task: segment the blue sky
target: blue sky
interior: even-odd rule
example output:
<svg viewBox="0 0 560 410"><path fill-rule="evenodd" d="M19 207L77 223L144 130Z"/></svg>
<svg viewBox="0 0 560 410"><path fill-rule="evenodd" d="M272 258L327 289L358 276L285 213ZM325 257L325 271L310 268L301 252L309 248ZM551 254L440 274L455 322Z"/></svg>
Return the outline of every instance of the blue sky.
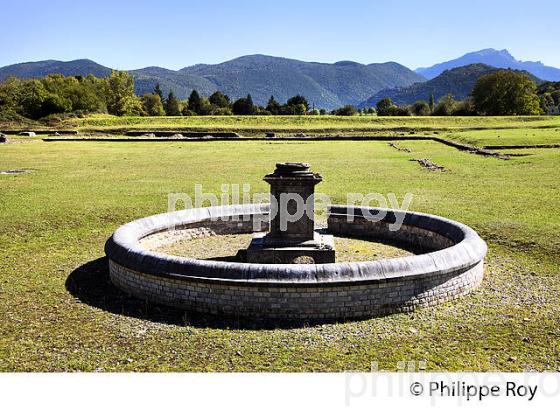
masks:
<svg viewBox="0 0 560 410"><path fill-rule="evenodd" d="M112 68L131 69L154 65L175 69L198 63L216 63L247 54L264 54L324 62L352 60L364 63L397 61L411 68L430 65L484 48L507 48L517 59L540 61L560 68L560 1L470 0L466 2L395 0L391 1L323 0L277 0L270 2L264 0L156 1L130 0L62 1L1 0L0 11L3 16L0 37L0 66L21 62L48 59L70 60L80 58L89 58Z"/></svg>

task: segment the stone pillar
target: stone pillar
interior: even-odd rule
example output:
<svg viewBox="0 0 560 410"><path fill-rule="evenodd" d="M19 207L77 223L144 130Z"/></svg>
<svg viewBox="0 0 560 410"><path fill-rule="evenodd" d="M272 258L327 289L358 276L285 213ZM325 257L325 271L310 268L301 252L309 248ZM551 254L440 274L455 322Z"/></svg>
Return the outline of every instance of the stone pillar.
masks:
<svg viewBox="0 0 560 410"><path fill-rule="evenodd" d="M305 163L278 163L274 172L265 176L264 180L271 185L271 194L275 199L277 206L277 211L270 223L270 231L264 240L268 243L284 244L296 244L314 240L314 205L311 197L314 193L315 186L323 180L321 176L310 171L310 165ZM288 221L290 215L295 215L299 212L304 214L296 220ZM299 197L298 202L290 197ZM281 224L284 220L284 230Z"/></svg>
<svg viewBox="0 0 560 410"><path fill-rule="evenodd" d="M274 172L265 176L264 180L271 185L271 194L275 199L279 209L274 214L270 223L270 230L267 234L259 233L254 236L252 242L246 250L240 250L240 257L245 261L251 263L335 263L334 238L330 235L320 234L314 230L314 208L311 196L314 192L315 185L322 181L321 176L310 171L309 163L278 163ZM286 213L297 216L291 223L286 220ZM292 200L284 195L298 196L298 202ZM297 209L299 205L305 209ZM285 227L281 224L285 223Z"/></svg>

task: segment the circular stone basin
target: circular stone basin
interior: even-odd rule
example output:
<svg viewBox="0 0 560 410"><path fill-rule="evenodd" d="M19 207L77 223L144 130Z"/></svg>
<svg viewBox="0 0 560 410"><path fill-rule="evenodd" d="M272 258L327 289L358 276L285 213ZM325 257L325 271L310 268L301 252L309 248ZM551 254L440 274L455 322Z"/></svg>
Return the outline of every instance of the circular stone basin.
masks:
<svg viewBox="0 0 560 410"><path fill-rule="evenodd" d="M190 240L206 242L211 247L219 246L212 236L220 234L226 247L233 236L250 238L251 233L268 230L268 205L237 205L194 209L157 215L137 220L120 227L106 243L105 250L109 261L110 277L115 286L138 298L192 311L230 316L282 319L326 320L370 317L405 311L454 299L469 292L481 282L483 275L483 262L487 249L485 242L470 228L457 222L436 216L412 212L361 207L331 206L328 211L326 232L348 241L374 241L394 244L404 249L414 249L417 254L413 255L394 248L377 245L381 256L386 259L318 264L258 264L236 262L230 255L217 255L199 259L177 255L202 256L172 247ZM393 231L392 224L400 217L404 218L401 228ZM374 222L368 215L385 212L383 219Z"/></svg>

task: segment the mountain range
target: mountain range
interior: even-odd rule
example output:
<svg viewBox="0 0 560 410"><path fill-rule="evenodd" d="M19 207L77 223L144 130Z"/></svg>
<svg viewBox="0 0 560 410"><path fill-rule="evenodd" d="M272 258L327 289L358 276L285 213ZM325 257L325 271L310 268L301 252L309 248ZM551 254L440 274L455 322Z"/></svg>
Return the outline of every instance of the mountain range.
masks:
<svg viewBox="0 0 560 410"><path fill-rule="evenodd" d="M465 98L479 76L496 68L511 68L525 71L545 80L560 81L560 69L544 66L541 62L518 61L505 50L487 49L466 54L460 58L413 71L395 62L364 64L348 61L342 61L331 64L305 61L262 55L248 55L218 64L198 64L175 71L155 66L129 71L135 78L136 93L140 95L152 91L158 82L166 95L171 89L179 98L186 99L194 88L204 95L209 95L218 89L234 99L251 94L256 104L265 105L272 94L280 103L297 94L303 95L316 107L330 109L349 104L361 106L372 105L385 96L390 96L397 103L404 104L427 98L432 92L436 98L451 92L457 98ZM81 59L67 62L52 60L15 64L0 68L0 81L10 76L25 78L41 77L53 73L68 75L93 75L103 77L111 74L111 69L88 59Z"/></svg>
<svg viewBox="0 0 560 410"><path fill-rule="evenodd" d="M397 63L391 62L366 65L348 61L342 61L333 64L310 62L260 55L251 55L214 65L200 64L175 71L157 67L150 67L129 71L135 78L136 93L140 95L153 91L158 82L165 94L171 90L181 99L187 98L194 88L204 95L209 95L218 89L235 99L251 94L255 103L265 106L271 95L282 102L297 94L304 95L310 103L318 107L330 109L347 104L357 104L382 89L407 86L420 81L425 81L424 77ZM105 76L110 74L111 70L90 60L78 60L67 62L49 60L39 62L18 64L0 68L0 81L11 75L23 78L39 77L51 73L61 73L67 75L88 75Z"/></svg>
<svg viewBox="0 0 560 410"><path fill-rule="evenodd" d="M469 53L468 53L456 59L436 64L427 68L419 68L414 70L429 80L434 78L446 70L467 65L479 63L485 64L497 68L509 68L522 71L526 71L541 79L549 81L560 81L560 69L544 65L542 62L522 61L515 59L506 49L500 50L496 50L491 48Z"/></svg>
<svg viewBox="0 0 560 410"><path fill-rule="evenodd" d="M179 71L185 74L200 76L216 84L220 90L231 96L242 96L250 92L254 100L260 104L265 104L270 96L274 95L277 100L283 101L296 94L303 94L311 104L324 108L333 108L348 104L357 104L378 91L387 88L407 86L426 79L401 65L393 62L366 65L348 61L343 61L332 64L309 62L259 55L238 58L218 65L201 65L185 68Z"/></svg>
<svg viewBox="0 0 560 410"><path fill-rule="evenodd" d="M6 66L0 68L0 82L8 77L13 76L24 79L41 77L55 73L62 74L66 76L70 76L81 75L86 76L91 74L97 77L104 77L110 75L112 70L88 59L81 59L66 62L55 60L47 60L35 62L30 62L22 63Z"/></svg>

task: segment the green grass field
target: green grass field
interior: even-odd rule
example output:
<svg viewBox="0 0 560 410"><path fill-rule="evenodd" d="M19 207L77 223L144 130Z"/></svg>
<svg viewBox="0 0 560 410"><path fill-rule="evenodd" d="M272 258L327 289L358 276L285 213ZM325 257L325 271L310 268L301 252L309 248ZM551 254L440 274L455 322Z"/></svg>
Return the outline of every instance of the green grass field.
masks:
<svg viewBox="0 0 560 410"><path fill-rule="evenodd" d="M476 146L508 146L550 144L560 144L560 126L555 128L532 128L504 129L498 130L494 129L446 133L442 137L456 141Z"/></svg>
<svg viewBox="0 0 560 410"><path fill-rule="evenodd" d="M94 115L81 119L70 119L60 123L58 127L78 129L81 133L96 132L107 132L117 134L132 130L231 131L235 131L245 136L264 136L265 132L270 131L282 134L304 133L308 135L318 134L351 135L387 135L396 137L410 135L437 136L477 146L494 145L515 145L560 144L560 117L542 116L510 117L392 117L358 116L349 117L333 116L221 116L183 117L117 117L106 115Z"/></svg>
<svg viewBox="0 0 560 410"><path fill-rule="evenodd" d="M385 142L294 142L278 141L165 143L51 142L31 141L0 146L0 169L32 169L32 173L0 176L0 371L315 371L368 370L375 360L381 369L395 371L400 360L426 360L429 370L476 370L483 371L560 370L560 256L560 191L558 181L559 149L517 150L529 155L505 160L470 154L431 141L403 141L398 144L413 152L396 151ZM140 217L166 211L168 192L194 192L194 184L202 183L205 191L219 193L221 183L251 183L253 192L268 190L261 177L272 169L276 161L307 161L325 177L318 190L332 195L334 201L344 202L347 192L395 193L400 201L407 192L415 194L411 209L453 218L474 227L490 245L484 282L478 290L458 301L405 314L345 323L260 329L253 324L192 315L131 299L109 285L103 243L119 225ZM517 130L495 133L472 131L452 133L458 139L484 145L490 140L523 141L535 134L546 143L559 138L554 128L530 128L535 124L558 128L558 119L534 119L516 118ZM446 169L443 173L422 169L414 158L428 158Z"/></svg>
<svg viewBox="0 0 560 410"><path fill-rule="evenodd" d="M320 134L349 136L364 135L379 135L396 137L417 136L438 137L480 147L486 146L560 144L560 116L492 117L392 117L358 116L349 117L333 116L240 116L164 117L118 117L106 115L92 115L81 119L76 118L57 123L55 129L77 129L84 135L106 133L108 138L117 136L121 137L127 131L150 131L161 130L192 131L235 131L243 136L256 137L264 137L266 132L274 132L281 136L302 133L310 136ZM0 124L0 129L42 129L49 128L42 125ZM13 141L26 141L34 138L11 136ZM40 135L36 140L47 135Z"/></svg>
<svg viewBox="0 0 560 410"><path fill-rule="evenodd" d="M93 115L82 119L70 119L66 121L66 125L83 129L102 128L106 129L123 127L130 128L173 128L177 127L194 128L236 130L273 130L320 131L325 129L349 131L401 129L454 130L469 128L527 128L560 127L560 118L548 116L488 117L414 117L340 116L204 116L182 117L118 117L106 115Z"/></svg>
<svg viewBox="0 0 560 410"><path fill-rule="evenodd" d="M411 134L426 135L459 133L464 131L507 130L507 132L516 134L514 141L522 139L518 136L527 133L532 137L531 132L546 133L548 138L552 138L556 141L560 140L554 131L560 128L560 117L543 116L509 117L379 117L367 115L363 116L344 117L328 115L324 116L227 116L177 117L117 117L109 115L91 115L84 118L72 118L57 122L52 120L49 124L55 128L68 128L77 129L84 133L93 132L107 132L117 134L132 130L143 130L150 131L157 130L224 131L236 131L244 135L264 135L265 132L318 134L323 133L351 135L367 133L373 135L377 134L390 135ZM45 128L45 124L20 124L12 123L0 123L0 129ZM538 138L527 138L533 143L537 143Z"/></svg>

